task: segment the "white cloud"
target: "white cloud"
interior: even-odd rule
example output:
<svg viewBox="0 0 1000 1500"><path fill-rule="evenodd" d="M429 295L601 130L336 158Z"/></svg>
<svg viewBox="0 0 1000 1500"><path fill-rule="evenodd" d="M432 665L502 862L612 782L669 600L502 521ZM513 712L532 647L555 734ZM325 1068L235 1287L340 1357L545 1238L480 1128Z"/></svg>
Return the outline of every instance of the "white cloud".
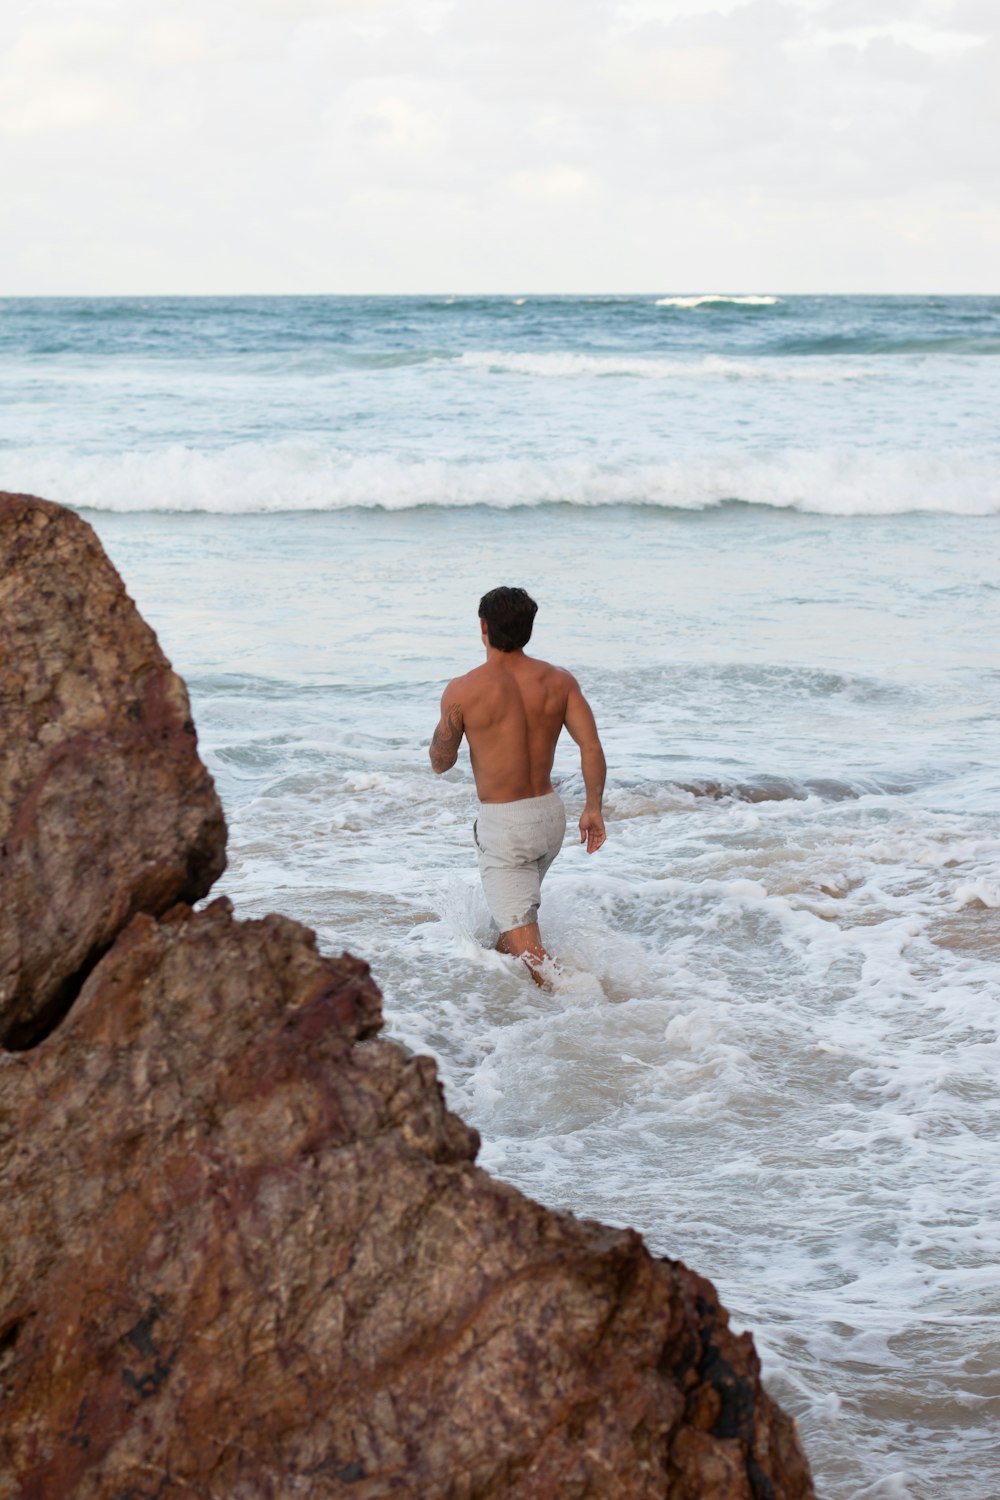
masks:
<svg viewBox="0 0 1000 1500"><path fill-rule="evenodd" d="M839 27L818 26L810 29L807 34L788 45L802 49L819 47L846 46L864 48L873 42L885 39L931 55L943 55L959 53L983 44L986 39L982 31L958 31L932 25L920 20L891 20L881 22L871 21Z"/></svg>
<svg viewBox="0 0 1000 1500"><path fill-rule="evenodd" d="M394 0L243 0L247 8L252 12L285 20L296 20L306 17L334 17L347 13L360 14L386 11L392 7Z"/></svg>
<svg viewBox="0 0 1000 1500"><path fill-rule="evenodd" d="M716 46L640 49L619 44L611 49L608 60L608 75L620 94L632 104L648 103L663 107L699 106L720 103L731 86L735 60L729 50Z"/></svg>
<svg viewBox="0 0 1000 1500"><path fill-rule="evenodd" d="M210 51L207 33L204 25L193 19L179 16L156 20L146 26L140 33L140 44L152 61L163 67L174 67L187 65L204 60Z"/></svg>
<svg viewBox="0 0 1000 1500"><path fill-rule="evenodd" d="M365 122L371 127L372 142L379 151L420 154L439 144L443 138L443 132L437 121L429 114L415 107L404 98L390 97L381 100L368 111Z"/></svg>
<svg viewBox="0 0 1000 1500"><path fill-rule="evenodd" d="M618 25L633 26L647 23L666 24L693 16L708 15L727 15L746 6L748 0L621 0L615 10L615 18Z"/></svg>
<svg viewBox="0 0 1000 1500"><path fill-rule="evenodd" d="M1 54L3 61L0 71L0 133L17 136L45 132L64 132L118 119L122 113L121 90L109 85L106 60L113 52L120 34L115 29L91 28L79 23L60 25L43 20L30 22L18 31Z"/></svg>
<svg viewBox="0 0 1000 1500"><path fill-rule="evenodd" d="M116 119L119 112L104 88L83 81L48 78L39 86L29 74L4 78L0 74L0 135L18 136L79 129Z"/></svg>
<svg viewBox="0 0 1000 1500"><path fill-rule="evenodd" d="M508 180L515 193L532 199L557 200L573 200L591 196L596 191L596 184L586 172L570 166L556 166L541 170L525 170L513 172Z"/></svg>

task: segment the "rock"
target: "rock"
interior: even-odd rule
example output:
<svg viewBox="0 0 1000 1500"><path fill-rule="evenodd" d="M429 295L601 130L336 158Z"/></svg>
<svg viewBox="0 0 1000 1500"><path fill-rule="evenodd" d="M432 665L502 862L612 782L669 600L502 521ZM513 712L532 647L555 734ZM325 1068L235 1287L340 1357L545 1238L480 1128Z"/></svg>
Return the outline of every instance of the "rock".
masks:
<svg viewBox="0 0 1000 1500"><path fill-rule="evenodd" d="M0 618L4 624L0 660L0 1042L10 1048L31 1045L63 1015L91 966L138 911L159 915L179 901L193 901L206 893L225 866L225 825L210 777L199 760L187 694L128 595L89 525L68 509L30 497L0 493Z"/></svg>
<svg viewBox="0 0 1000 1500"><path fill-rule="evenodd" d="M814 1493L793 1426L762 1389L750 1335L733 1336L711 1285L678 1263L652 1259L638 1236L546 1210L474 1166L477 1135L445 1108L433 1063L379 1037L380 997L361 961L320 957L309 931L280 916L240 924L221 900L197 915L181 905L160 921L138 915L90 975L63 1025L33 1050L0 1055L0 1489L2 1500L119 1500L180 1495L195 1500L390 1500L584 1500L805 1500Z"/></svg>

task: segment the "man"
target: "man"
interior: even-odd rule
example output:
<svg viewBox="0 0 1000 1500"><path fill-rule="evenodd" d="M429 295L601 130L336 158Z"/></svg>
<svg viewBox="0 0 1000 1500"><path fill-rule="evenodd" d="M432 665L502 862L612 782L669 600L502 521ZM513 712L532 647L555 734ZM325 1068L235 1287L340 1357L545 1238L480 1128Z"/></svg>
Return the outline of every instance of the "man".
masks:
<svg viewBox="0 0 1000 1500"><path fill-rule="evenodd" d="M437 775L454 766L463 735L467 737L480 806L473 830L487 905L500 930L498 950L523 959L536 983L545 984L541 966L548 958L537 923L541 881L561 847L566 826L565 809L550 780L555 748L564 725L579 747L587 801L578 825L589 855L603 846L606 837L602 809L606 762L591 709L570 672L524 654L538 606L522 588L499 587L484 595L479 606L481 636L486 652L486 663L449 683L442 697L440 719L428 753Z"/></svg>

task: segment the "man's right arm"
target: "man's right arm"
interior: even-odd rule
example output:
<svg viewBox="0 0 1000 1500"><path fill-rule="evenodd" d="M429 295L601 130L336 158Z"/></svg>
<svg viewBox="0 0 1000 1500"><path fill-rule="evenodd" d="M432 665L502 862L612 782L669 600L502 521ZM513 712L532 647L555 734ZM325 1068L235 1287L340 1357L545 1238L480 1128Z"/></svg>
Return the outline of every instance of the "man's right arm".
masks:
<svg viewBox="0 0 1000 1500"><path fill-rule="evenodd" d="M456 692L457 678L445 690L441 704L441 715L439 723L435 730L429 749L429 756L434 773L440 774L449 769L456 763L459 747L464 734L464 715Z"/></svg>
<svg viewBox="0 0 1000 1500"><path fill-rule="evenodd" d="M606 762L593 714L575 679L571 677L571 682L564 721L567 729L579 748L586 795L585 807L579 822L581 842L586 842L588 853L596 852L604 843L606 835L602 811L602 804L606 775Z"/></svg>

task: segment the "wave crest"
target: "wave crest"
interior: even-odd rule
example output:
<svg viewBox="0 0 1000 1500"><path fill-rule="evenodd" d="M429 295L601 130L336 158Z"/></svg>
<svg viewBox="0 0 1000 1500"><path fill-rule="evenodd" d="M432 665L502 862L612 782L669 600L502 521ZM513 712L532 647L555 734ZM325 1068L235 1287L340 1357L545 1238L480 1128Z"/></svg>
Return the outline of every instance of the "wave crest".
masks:
<svg viewBox="0 0 1000 1500"><path fill-rule="evenodd" d="M743 307L768 307L780 304L784 299L771 295L732 295L712 293L696 295L664 297L656 300L654 305L660 307L671 307L683 309L693 309L705 306L721 305Z"/></svg>
<svg viewBox="0 0 1000 1500"><path fill-rule="evenodd" d="M457 460L404 459L390 454L358 454L303 440L274 443L246 443L205 450L178 445L155 450L85 455L63 450L24 449L6 452L3 483L8 489L39 493L79 508L118 512L166 511L232 513L483 506L505 509L556 503L580 506L633 505L699 511L729 502L834 515L886 515L922 511L977 516L1000 514L1000 477L995 464L981 454L954 452L871 453L861 449L786 450L774 455L752 455L735 449L679 458L667 463L614 466L585 459Z"/></svg>

